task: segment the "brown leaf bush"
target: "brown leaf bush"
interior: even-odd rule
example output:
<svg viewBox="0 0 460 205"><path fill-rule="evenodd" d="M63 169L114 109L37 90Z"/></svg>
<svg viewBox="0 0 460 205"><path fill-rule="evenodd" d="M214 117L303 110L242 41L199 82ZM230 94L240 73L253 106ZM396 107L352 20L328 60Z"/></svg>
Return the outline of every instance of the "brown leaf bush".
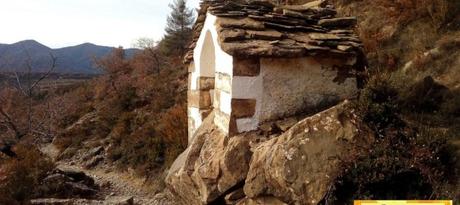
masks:
<svg viewBox="0 0 460 205"><path fill-rule="evenodd" d="M40 183L47 175L47 173L54 169L55 165L37 149L30 145L17 145L15 148L19 158L12 158L0 160L0 202L3 204L9 204L13 205L18 204L27 204L29 199L32 199L36 197L40 197L41 193Z"/></svg>

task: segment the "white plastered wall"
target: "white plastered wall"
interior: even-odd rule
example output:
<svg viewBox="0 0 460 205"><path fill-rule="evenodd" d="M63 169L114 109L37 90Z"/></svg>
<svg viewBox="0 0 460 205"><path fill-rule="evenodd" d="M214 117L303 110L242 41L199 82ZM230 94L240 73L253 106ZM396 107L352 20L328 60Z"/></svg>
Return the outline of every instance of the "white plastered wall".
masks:
<svg viewBox="0 0 460 205"><path fill-rule="evenodd" d="M216 72L226 74L231 77L233 73L233 57L223 51L219 44L217 37L218 37L216 26L217 17L208 13L199 38L197 41L197 46L195 47L193 56L195 65L195 70L190 74L191 80L190 90L198 90L198 79L201 77L214 77ZM213 99L220 99L219 106L220 111L229 115L231 114L231 93L223 92L211 92L215 95L220 95L219 97L213 96ZM192 108L190 106L188 112L189 116L195 120L194 128L189 135L189 139L193 134L201 125L202 121L200 113L198 108ZM217 116L216 112L215 124L225 131L228 131L228 122L223 122L222 118ZM215 53L210 53L211 49ZM216 85L218 83L216 78Z"/></svg>
<svg viewBox="0 0 460 205"><path fill-rule="evenodd" d="M261 103L263 91L263 82L262 75L258 75L260 76L252 77L234 76L232 82L232 86L233 98L238 99L256 99L256 106L255 115L250 118L237 119L236 121L238 132L243 132L255 130L258 128L259 122L258 116L260 115L261 109Z"/></svg>
<svg viewBox="0 0 460 205"><path fill-rule="evenodd" d="M264 58L261 59L261 72L260 76L263 82L263 93L261 97L259 112L257 113L259 122L261 122L295 114L306 109L317 107L322 103L331 99L343 100L350 97L357 93L356 78L349 78L341 83L333 82L337 75L337 70L332 69L332 65L328 65L323 62L320 63L312 57L305 57L303 58L286 59L280 58L276 59Z"/></svg>
<svg viewBox="0 0 460 205"><path fill-rule="evenodd" d="M337 75L337 71L332 68L332 64L319 63L312 57L306 57L302 58L260 58L260 76L252 77L233 76L232 85L233 98L240 99L256 99L257 102L255 115L250 118L236 119L238 131L241 132L256 130L261 122L277 119L278 118L292 115L309 108L315 107L332 97L336 99L345 99L357 93L356 80L350 78L339 84L333 81Z"/></svg>

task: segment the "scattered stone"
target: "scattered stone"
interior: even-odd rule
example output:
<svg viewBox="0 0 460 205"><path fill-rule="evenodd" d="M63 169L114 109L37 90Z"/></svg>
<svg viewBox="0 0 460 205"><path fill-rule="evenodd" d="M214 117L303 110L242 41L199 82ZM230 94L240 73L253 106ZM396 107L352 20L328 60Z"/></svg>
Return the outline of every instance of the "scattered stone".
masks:
<svg viewBox="0 0 460 205"><path fill-rule="evenodd" d="M65 182L69 182L73 181L73 179L69 177L62 174L57 173L47 176L44 180L43 178L43 183L49 187L50 186L64 184Z"/></svg>
<svg viewBox="0 0 460 205"><path fill-rule="evenodd" d="M260 128L264 133L269 134L271 134L274 129L273 130L273 126L274 126L272 122L266 122L268 123L263 123L263 124L259 126L259 130Z"/></svg>
<svg viewBox="0 0 460 205"><path fill-rule="evenodd" d="M94 185L94 179L85 174L83 171L78 170L66 167L61 167L56 170L57 173L60 173L73 179L74 182L81 182L83 183L91 186Z"/></svg>
<svg viewBox="0 0 460 205"><path fill-rule="evenodd" d="M87 169L88 169L92 168L96 166L105 159L104 158L103 156L95 156L95 157L85 163L84 164L83 166Z"/></svg>
<svg viewBox="0 0 460 205"><path fill-rule="evenodd" d="M133 197L129 196L130 197L110 197L106 198L106 199L103 204L106 205L132 205L134 204L134 200Z"/></svg>
<svg viewBox="0 0 460 205"><path fill-rule="evenodd" d="M87 185L79 183L71 182L65 182L65 186L64 186L66 190L64 191L71 193L72 195L76 195L84 197L91 196L95 195L97 192L97 190L89 187Z"/></svg>
<svg viewBox="0 0 460 205"><path fill-rule="evenodd" d="M298 122L295 118L288 118L288 119L277 121L275 124L280 130L284 132L286 131Z"/></svg>
<svg viewBox="0 0 460 205"><path fill-rule="evenodd" d="M85 156L84 155L83 160L85 160L85 161L90 159L97 155L101 154L104 150L105 149L101 146L100 146L93 148L89 150Z"/></svg>

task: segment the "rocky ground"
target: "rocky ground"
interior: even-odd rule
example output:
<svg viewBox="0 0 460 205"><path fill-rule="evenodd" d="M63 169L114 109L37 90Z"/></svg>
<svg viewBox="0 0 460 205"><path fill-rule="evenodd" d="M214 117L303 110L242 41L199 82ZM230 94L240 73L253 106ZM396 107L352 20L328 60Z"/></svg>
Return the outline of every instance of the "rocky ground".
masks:
<svg viewBox="0 0 460 205"><path fill-rule="evenodd" d="M32 200L31 203L40 205L57 204L101 204L152 204L153 202L154 191L152 186L146 183L146 179L140 178L131 173L112 171L108 166L99 166L95 168L86 168L89 162L93 161L100 156L94 156L85 163L77 160L71 161L61 161L57 160L59 153L53 144L47 144L40 149L53 159L56 160L57 167L55 172L58 172L57 177L66 178L68 175L71 179L73 175L78 175L91 183L83 183L85 182L74 184L78 187L84 187L87 191L80 195L76 194L71 194L63 199L57 199L53 198ZM44 180L51 178L56 177L56 174L52 174ZM68 183L63 181L53 181L57 184Z"/></svg>

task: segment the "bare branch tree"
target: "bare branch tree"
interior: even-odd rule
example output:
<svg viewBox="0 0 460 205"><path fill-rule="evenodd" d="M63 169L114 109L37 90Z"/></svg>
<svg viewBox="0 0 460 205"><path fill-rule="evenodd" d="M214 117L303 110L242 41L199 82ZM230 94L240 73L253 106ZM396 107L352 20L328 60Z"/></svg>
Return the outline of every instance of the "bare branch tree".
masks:
<svg viewBox="0 0 460 205"><path fill-rule="evenodd" d="M14 139L12 142L8 142L4 139L2 139L2 145L0 145L0 151L8 156L12 157L16 157L16 155L12 149L13 146L26 135L31 134L46 136L49 135L46 133L34 128L35 127L42 127L45 122L37 122L33 127L33 118L34 114L33 107L33 99L35 94L35 90L43 80L47 78L54 71L56 67L57 58L53 54L49 54L51 59L50 66L44 74L39 77L35 80L33 80L33 70L32 59L28 51L25 49L27 59L25 64L26 68L24 75L25 80L21 80L21 75L16 70L15 75L17 85L16 88L25 98L27 110L27 126L23 131L11 115L5 110L3 106L6 105L6 100L0 97L0 124L2 124L9 129L14 133Z"/></svg>
<svg viewBox="0 0 460 205"><path fill-rule="evenodd" d="M43 75L37 80L33 83L29 89L29 90L33 90L40 82L46 78L55 70L56 66L57 58L51 53L49 53L51 60L51 65L47 72Z"/></svg>
<svg viewBox="0 0 460 205"><path fill-rule="evenodd" d="M144 38L139 38L136 44L136 47L138 47L144 50L144 52L151 61L154 62L151 66L149 66L152 71L153 72L159 74L164 63L165 59L159 48L158 43L153 40L154 39Z"/></svg>

